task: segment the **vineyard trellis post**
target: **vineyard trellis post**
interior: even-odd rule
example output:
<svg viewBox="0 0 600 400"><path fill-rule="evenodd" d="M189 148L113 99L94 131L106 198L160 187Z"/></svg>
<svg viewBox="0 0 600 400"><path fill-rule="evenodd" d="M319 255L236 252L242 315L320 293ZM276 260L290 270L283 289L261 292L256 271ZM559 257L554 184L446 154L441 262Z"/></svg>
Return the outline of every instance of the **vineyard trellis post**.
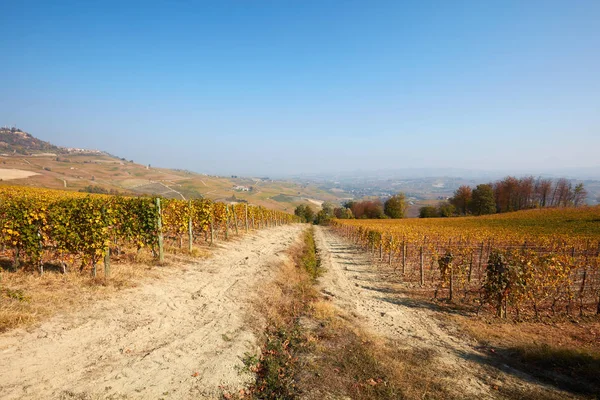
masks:
<svg viewBox="0 0 600 400"><path fill-rule="evenodd" d="M164 243L162 223L162 217L161 202L159 197L156 198L157 216L158 241L159 253L159 262L162 263L164 262Z"/></svg>
<svg viewBox="0 0 600 400"><path fill-rule="evenodd" d="M406 271L406 262L407 254L406 256L407 251L407 247L406 242L407 241L403 240L402 249L402 274L405 275Z"/></svg>
<svg viewBox="0 0 600 400"><path fill-rule="evenodd" d="M423 286L424 286L424 255L423 246L421 246L420 249L420 285Z"/></svg>
<svg viewBox="0 0 600 400"><path fill-rule="evenodd" d="M188 241L189 241L188 245L188 249L191 255L193 248L193 213L192 202L193 201L189 200L188 205L189 212L188 221Z"/></svg>
<svg viewBox="0 0 600 400"><path fill-rule="evenodd" d="M235 205L232 205L232 209L233 213L235 228L236 236L239 235L238 224L237 213L235 207Z"/></svg>
<svg viewBox="0 0 600 400"><path fill-rule="evenodd" d="M214 242L214 217L211 216L211 219L209 223L210 231L210 245L212 246Z"/></svg>
<svg viewBox="0 0 600 400"><path fill-rule="evenodd" d="M389 244L389 258L388 262L391 267L392 263L392 255L393 251L392 247L393 243L393 237L394 236L390 235Z"/></svg>
<svg viewBox="0 0 600 400"><path fill-rule="evenodd" d="M110 246L107 246L105 250L104 263L104 271L105 279L108 280L110 276L111 263L110 258Z"/></svg>
<svg viewBox="0 0 600 400"><path fill-rule="evenodd" d="M41 256L41 255L43 251L42 236L40 231L38 228L38 234L37 232L38 240L38 244L40 252L39 267L40 275L43 275L44 273L44 267L43 260Z"/></svg>
<svg viewBox="0 0 600 400"><path fill-rule="evenodd" d="M245 207L245 225L246 233L248 233L249 229L248 211L248 205L246 202Z"/></svg>
<svg viewBox="0 0 600 400"><path fill-rule="evenodd" d="M470 260L469 264L468 275L467 279L468 283L471 283L472 268L473 264L473 251L471 251L470 254Z"/></svg>
<svg viewBox="0 0 600 400"><path fill-rule="evenodd" d="M225 240L228 240L229 238L229 207L226 203L225 208Z"/></svg>
<svg viewBox="0 0 600 400"><path fill-rule="evenodd" d="M450 278L449 285L449 298L450 302L452 302L454 297L454 270L452 262L451 262L449 267L449 280Z"/></svg>
<svg viewBox="0 0 600 400"><path fill-rule="evenodd" d="M18 269L20 265L19 257L20 249L19 247L16 247L12 267L14 271L18 270Z"/></svg>
<svg viewBox="0 0 600 400"><path fill-rule="evenodd" d="M450 261L450 263L449 268L450 266L449 275L450 280L449 285L449 291L450 291L449 295L449 299L452 303L454 296L454 265L453 261ZM452 239L448 239L448 251L450 251L451 253L452 243ZM459 246L460 244L460 240L458 244Z"/></svg>
<svg viewBox="0 0 600 400"><path fill-rule="evenodd" d="M480 247L479 261L478 266L478 276L480 281L481 281L482 273L482 268L484 249L485 243L483 240Z"/></svg>

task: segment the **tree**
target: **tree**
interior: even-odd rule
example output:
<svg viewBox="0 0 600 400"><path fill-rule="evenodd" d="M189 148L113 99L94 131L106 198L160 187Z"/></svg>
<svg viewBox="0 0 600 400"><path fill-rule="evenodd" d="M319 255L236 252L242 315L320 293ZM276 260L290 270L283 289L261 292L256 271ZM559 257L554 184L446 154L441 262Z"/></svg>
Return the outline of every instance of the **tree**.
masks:
<svg viewBox="0 0 600 400"><path fill-rule="evenodd" d="M384 212L388 217L396 219L404 218L406 211L407 205L404 193L399 193L387 199L384 205Z"/></svg>
<svg viewBox="0 0 600 400"><path fill-rule="evenodd" d="M419 209L419 218L434 218L439 216L438 213L438 209L434 206L424 206Z"/></svg>
<svg viewBox="0 0 600 400"><path fill-rule="evenodd" d="M519 179L518 188L518 197L517 208L518 210L525 209L533 207L535 181L533 177L530 176Z"/></svg>
<svg viewBox="0 0 600 400"><path fill-rule="evenodd" d="M538 178L535 184L534 188L537 206L542 207L546 207L550 202L550 194L552 190L552 179L544 179Z"/></svg>
<svg viewBox="0 0 600 400"><path fill-rule="evenodd" d="M328 202L323 202L322 204L322 208L317 214L315 219L315 223L321 225L327 224L334 216L334 206L332 203Z"/></svg>
<svg viewBox="0 0 600 400"><path fill-rule="evenodd" d="M364 218L374 219L385 218L383 206L382 201L378 199L372 201L368 200L359 202L351 202L351 211L355 218L359 219Z"/></svg>
<svg viewBox="0 0 600 400"><path fill-rule="evenodd" d="M325 214L332 216L334 215L334 207L335 207L333 203L329 202L325 201L327 202L323 202L321 206L323 211L325 212Z"/></svg>
<svg viewBox="0 0 600 400"><path fill-rule="evenodd" d="M472 191L469 186L463 185L458 188L454 193L454 197L450 198L450 203L454 205L459 213L465 215L467 214L469 204L471 200L472 196Z"/></svg>
<svg viewBox="0 0 600 400"><path fill-rule="evenodd" d="M573 204L576 208L584 204L588 194L586 189L584 187L584 183L580 183L575 186L575 187L573 195Z"/></svg>
<svg viewBox="0 0 600 400"><path fill-rule="evenodd" d="M503 212L518 211L518 195L519 179L509 176L502 180L494 183L493 188L498 212Z"/></svg>
<svg viewBox="0 0 600 400"><path fill-rule="evenodd" d="M315 218L314 223L320 225L326 225L331 221L332 217L332 215L327 213L326 210L322 209L317 214Z"/></svg>
<svg viewBox="0 0 600 400"><path fill-rule="evenodd" d="M566 207L572 204L573 196L573 191L572 184L565 178L560 178L556 183L553 198L553 206L559 206Z"/></svg>
<svg viewBox="0 0 600 400"><path fill-rule="evenodd" d="M340 207L334 209L334 214L336 218L341 219L350 219L354 218L354 217L350 208Z"/></svg>
<svg viewBox="0 0 600 400"><path fill-rule="evenodd" d="M456 213L456 209L454 205L448 202L440 202L437 208L437 212L440 217L451 217Z"/></svg>
<svg viewBox="0 0 600 400"><path fill-rule="evenodd" d="M491 186L487 184L480 184L473 190L472 194L472 198L471 202L470 207L471 212L475 215L482 215L491 214L496 212L496 204L494 196L494 192Z"/></svg>
<svg viewBox="0 0 600 400"><path fill-rule="evenodd" d="M295 208L294 213L295 215L299 217L304 219L305 215L305 211L306 207L305 205L299 205Z"/></svg>
<svg viewBox="0 0 600 400"><path fill-rule="evenodd" d="M304 222L312 223L313 222L315 218L315 214L311 207L308 205L298 205L293 213L303 219Z"/></svg>

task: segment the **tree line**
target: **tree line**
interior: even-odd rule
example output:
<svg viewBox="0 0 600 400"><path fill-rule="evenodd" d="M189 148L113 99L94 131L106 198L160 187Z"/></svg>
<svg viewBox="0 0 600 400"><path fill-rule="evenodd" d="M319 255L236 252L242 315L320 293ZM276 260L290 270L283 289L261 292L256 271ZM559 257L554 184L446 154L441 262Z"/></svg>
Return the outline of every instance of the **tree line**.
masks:
<svg viewBox="0 0 600 400"><path fill-rule="evenodd" d="M535 178L531 176L519 178L510 176L491 183L477 185L473 190L470 186L464 185L459 187L451 198L437 206L429 206L421 207L419 215L421 218L436 217L447 217L455 215L482 215L517 211L525 209L551 207L576 207L584 205L588 194L582 182L575 185L565 178L555 180L540 178Z"/></svg>
<svg viewBox="0 0 600 400"><path fill-rule="evenodd" d="M406 213L407 205L406 198L403 193L399 193L383 201L381 199L358 201L351 200L343 203L341 207L335 207L335 205L329 202L324 202L321 207L322 209L316 213L310 205L300 205L296 207L295 214L307 222L319 224L325 224L333 218L344 219L372 219L395 218L404 218Z"/></svg>

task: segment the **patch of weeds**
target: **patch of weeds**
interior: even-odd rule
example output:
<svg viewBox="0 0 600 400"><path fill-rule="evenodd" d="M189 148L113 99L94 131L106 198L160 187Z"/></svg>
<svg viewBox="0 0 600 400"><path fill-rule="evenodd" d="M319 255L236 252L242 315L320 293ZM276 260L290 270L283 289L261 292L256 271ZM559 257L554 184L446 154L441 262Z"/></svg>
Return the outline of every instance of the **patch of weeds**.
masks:
<svg viewBox="0 0 600 400"><path fill-rule="evenodd" d="M255 398L266 399L292 399L297 397L299 393L295 378L298 371L298 362L297 353L303 345L304 339L301 334L299 327L295 326L290 330L285 327L277 327L271 331L267 332L266 342L263 347L261 357L248 356L243 360L248 371L255 372L257 376L256 383L249 389Z"/></svg>
<svg viewBox="0 0 600 400"><path fill-rule="evenodd" d="M314 237L314 227L312 227L304 233L304 243L303 250L300 256L299 263L309 274L315 281L322 273L320 260Z"/></svg>
<svg viewBox="0 0 600 400"><path fill-rule="evenodd" d="M284 264L269 290L269 295L265 297L261 303L262 311L267 318L267 326L264 332L264 340L259 357L249 354L243 359L244 372L253 372L256 376L255 382L245 392L255 399L294 399L300 395L297 377L300 371L299 357L306 349L309 344L304 332L305 330L300 321L306 316L317 295L313 285L319 273L320 262L317 255L312 229L305 234L302 245L290 251L295 265Z"/></svg>
<svg viewBox="0 0 600 400"><path fill-rule="evenodd" d="M386 339L377 339L362 331L331 305L324 301L316 303L310 318L317 322L310 334L316 346L309 357L305 357L300 378L300 385L304 398L310 399L325 398L376 399L448 399L453 397L445 388L439 377L439 372L432 364L435 354L429 349L403 349L400 343L394 343Z"/></svg>
<svg viewBox="0 0 600 400"><path fill-rule="evenodd" d="M20 302L28 302L30 301L30 297L25 295L24 291L20 289L13 290L9 288L3 288L5 289L0 288L0 293L5 295L8 298L19 301Z"/></svg>

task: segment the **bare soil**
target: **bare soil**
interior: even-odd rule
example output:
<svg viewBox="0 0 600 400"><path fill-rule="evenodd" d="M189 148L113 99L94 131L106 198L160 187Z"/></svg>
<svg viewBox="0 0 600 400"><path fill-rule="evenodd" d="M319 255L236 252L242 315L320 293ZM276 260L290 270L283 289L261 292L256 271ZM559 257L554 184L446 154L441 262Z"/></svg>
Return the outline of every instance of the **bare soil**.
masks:
<svg viewBox="0 0 600 400"><path fill-rule="evenodd" d="M15 169L0 169L0 178L1 180L5 180L22 179L37 175L39 175L40 174L30 171Z"/></svg>
<svg viewBox="0 0 600 400"><path fill-rule="evenodd" d="M298 238L305 226L293 225L261 231L235 242L223 243L212 258L190 264L184 271L178 270L161 280L125 291L115 298L96 302L75 312L58 315L33 328L16 330L0 335L0 399L39 399L43 398L78 399L108 398L113 399L171 398L186 399L219 398L223 392L235 392L247 386L254 378L251 374L242 372L242 359L246 353L259 354L258 340L248 321L251 301L257 286L271 277L275 267L288 257L284 251Z"/></svg>

